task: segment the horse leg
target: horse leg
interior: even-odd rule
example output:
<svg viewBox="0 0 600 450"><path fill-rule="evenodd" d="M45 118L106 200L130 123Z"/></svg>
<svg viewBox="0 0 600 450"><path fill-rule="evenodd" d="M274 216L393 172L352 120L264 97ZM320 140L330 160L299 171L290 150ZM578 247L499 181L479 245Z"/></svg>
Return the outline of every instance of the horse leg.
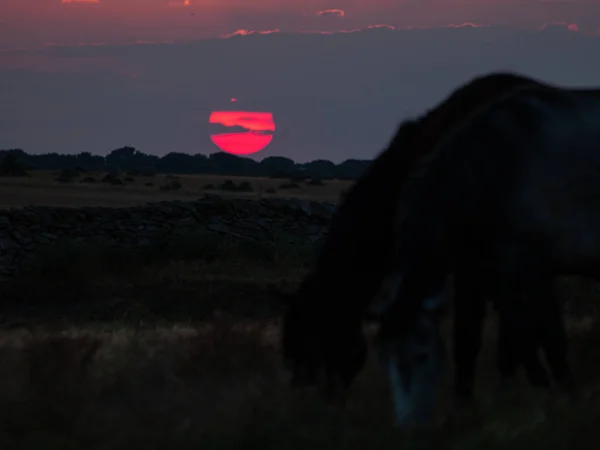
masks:
<svg viewBox="0 0 600 450"><path fill-rule="evenodd" d="M524 366L528 380L533 386L546 387L550 386L550 379L539 357L539 350L542 338L538 311L538 306L540 298L538 291L542 283L509 283L505 283L509 288L495 299L495 305L500 317L498 343L498 370L504 382L514 377L520 365Z"/></svg>
<svg viewBox="0 0 600 450"><path fill-rule="evenodd" d="M503 381L513 378L516 374L518 369L522 362L517 356L517 351L518 341L510 326L507 321L500 318L498 325L498 345L497 358L498 370Z"/></svg>
<svg viewBox="0 0 600 450"><path fill-rule="evenodd" d="M549 378L543 365L539 357L540 337L539 330L535 327L529 330L525 330L511 326L510 321L501 317L499 325L498 342L498 370L504 382L514 378L518 369L522 365L526 371L526 375L529 381L533 386L544 387L549 386ZM525 351L522 347L524 340L528 340L531 347Z"/></svg>
<svg viewBox="0 0 600 450"><path fill-rule="evenodd" d="M454 325L455 393L459 399L472 399L477 358L481 348L483 324L485 319L486 303L483 293L483 287L472 280L477 279L484 279L462 270L458 270L455 274ZM522 364L531 383L536 386L549 386L549 379L537 351L538 345L536 332L530 332L527 338L531 340L531 345L535 347L529 351L528 356L523 356L522 343L524 330L512 327L508 320L500 320L498 335L498 366L501 377L505 380L513 378Z"/></svg>
<svg viewBox="0 0 600 450"><path fill-rule="evenodd" d="M454 315L453 338L453 355L455 366L455 395L462 400L467 400L472 398L477 359L481 348L483 324L486 310L486 303L479 285L474 281L476 277L464 270L456 270L454 277Z"/></svg>
<svg viewBox="0 0 600 450"><path fill-rule="evenodd" d="M573 382L567 356L567 338L562 301L556 293L554 286L553 279L548 277L539 277L529 284L526 294L529 296L525 300L528 306L530 320L536 327L530 331L534 334L530 338L536 348L535 353L528 359L524 361L529 381L536 386L549 386L549 380L537 356L539 347L544 352L547 364L554 379L558 384L570 390Z"/></svg>
<svg viewBox="0 0 600 450"><path fill-rule="evenodd" d="M544 319L542 320L538 331L541 347L545 355L546 361L555 382L571 393L574 388L574 382L567 356L568 352L568 343L564 313L564 307L561 299L557 294L553 286L552 279L548 282L539 284L537 292L538 298L538 303L542 309L540 309L539 314L543 314Z"/></svg>

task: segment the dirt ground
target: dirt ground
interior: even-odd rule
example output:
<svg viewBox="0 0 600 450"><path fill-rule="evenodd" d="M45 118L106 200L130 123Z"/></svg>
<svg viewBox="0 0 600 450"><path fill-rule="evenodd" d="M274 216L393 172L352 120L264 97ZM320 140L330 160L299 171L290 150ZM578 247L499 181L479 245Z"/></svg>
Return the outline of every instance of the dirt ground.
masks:
<svg viewBox="0 0 600 450"><path fill-rule="evenodd" d="M210 175L170 175L160 174L153 176L132 176L126 181L127 175L120 176L124 185L115 185L101 182L106 173L81 173L68 183L56 181L61 171L31 171L28 177L0 177L0 208L36 205L79 207L84 206L124 207L158 201L173 200L192 200L208 193L218 194L224 197L258 198L273 197L289 197L308 198L320 201L337 202L341 192L349 186L351 182L334 180L324 181L324 185L310 185L304 182L297 182L298 187L280 187L291 182L286 179L276 179L253 177L241 177ZM250 182L253 192L233 192L219 189L226 180L231 180L237 185L243 182ZM182 184L177 190L160 190L161 187L175 180ZM96 182L80 182L87 177L93 178Z"/></svg>

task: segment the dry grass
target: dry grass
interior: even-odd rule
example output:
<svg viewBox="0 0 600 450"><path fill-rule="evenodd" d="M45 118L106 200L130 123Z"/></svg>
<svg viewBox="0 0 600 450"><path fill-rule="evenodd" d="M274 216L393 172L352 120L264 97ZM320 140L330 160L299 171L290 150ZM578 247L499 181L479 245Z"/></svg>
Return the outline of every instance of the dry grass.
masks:
<svg viewBox="0 0 600 450"><path fill-rule="evenodd" d="M0 449L124 449L128 447L152 449L303 449L416 448L475 449L484 446L493 449L544 449L586 448L600 437L596 423L600 413L600 335L591 316L597 287L575 281L565 282L565 293L578 302L570 318L572 353L583 389L578 403L568 402L559 394L534 391L519 379L511 392L499 393L494 365L495 325L491 321L486 329L486 342L478 379L478 402L459 408L453 405L449 379L444 382L438 425L426 432L401 433L392 429L386 378L373 360L353 388L346 411L327 406L312 392L291 392L287 389L278 349L279 317L281 306L275 293L292 289L302 277L310 257L274 247L262 253L222 242L216 251L220 258L175 258L173 254L132 264L119 259L119 264L82 257L52 271L33 272L3 288L4 316L0 333ZM22 293L11 306L8 298L17 291Z"/></svg>
<svg viewBox="0 0 600 450"><path fill-rule="evenodd" d="M183 186L178 190L163 191L158 188L174 179L167 175L161 174L153 176L133 176L133 180L123 185L112 185L100 182L105 173L84 173L74 178L72 183L60 183L55 180L60 172L52 171L32 171L29 177L19 178L0 177L0 207L20 207L32 205L65 206L77 207L86 206L122 207L164 200L190 200L208 193L215 193L224 197L249 198L288 197L308 198L320 201L337 202L342 191L351 184L347 181L325 181L325 186L315 186L299 183L300 189L283 190L278 187L289 180L252 177L243 177L208 175L179 175L177 179ZM228 178L238 184L244 181L251 182L254 192L230 192L217 189ZM81 183L80 179L89 176L99 181L95 183ZM205 189L211 183L216 189ZM276 193L268 193L269 189L274 189ZM152 186L145 185L153 182Z"/></svg>
<svg viewBox="0 0 600 450"><path fill-rule="evenodd" d="M598 436L596 420L600 411L600 396L595 382L589 382L578 404L569 403L559 395L535 392L519 382L509 394L496 392L490 358L485 358L480 379L480 400L472 406L457 409L452 404L448 388L444 388L439 417L441 423L426 432L401 433L392 429L386 381L373 360L354 386L348 408L342 411L325 405L311 392L290 392L286 387L277 349L278 322L238 321L232 318L223 318L191 327L182 326L110 329L90 326L50 332L19 329L3 332L0 341L0 415L0 446L4 449L73 449L86 448L111 449L140 448L277 449L448 448L544 448L548 449L587 448ZM599 375L593 366L586 369Z"/></svg>

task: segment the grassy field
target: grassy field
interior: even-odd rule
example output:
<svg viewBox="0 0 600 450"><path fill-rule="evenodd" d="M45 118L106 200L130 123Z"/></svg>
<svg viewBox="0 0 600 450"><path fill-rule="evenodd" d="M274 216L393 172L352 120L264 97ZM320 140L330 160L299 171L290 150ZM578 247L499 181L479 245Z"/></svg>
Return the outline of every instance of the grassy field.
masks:
<svg viewBox="0 0 600 450"><path fill-rule="evenodd" d="M0 287L0 449L205 449L415 449L586 449L600 439L600 332L596 328L598 286L569 279L562 284L568 298L572 356L582 389L577 401L567 399L559 394L533 390L520 378L509 391L498 391L494 364L495 346L495 323L491 319L486 328L486 340L478 378L478 400L471 405L458 407L452 401L449 376L443 383L437 425L430 430L410 433L394 431L385 377L373 357L353 388L345 411L324 405L312 391L288 391L278 348L281 305L278 293L293 291L312 262L313 251L305 246L245 243L228 239L193 235L141 256L66 243L52 244L42 256L39 267Z"/></svg>
<svg viewBox="0 0 600 450"><path fill-rule="evenodd" d="M159 174L152 176L122 174L119 178L123 184L102 183L105 173L78 173L61 181L61 171L31 171L28 177L0 177L0 207L20 207L32 205L67 206L98 206L121 207L157 201L194 199L209 193L217 194L225 197L261 198L272 197L289 197L308 198L321 201L337 202L342 191L348 187L350 183L346 181L324 181L322 185L312 185L305 182L292 183L286 179L279 179L206 175L171 175ZM220 188L226 180L231 180L238 186L244 182L250 183L253 192L234 192ZM182 185L176 189L165 188L175 181ZM89 181L81 182L88 177L96 181Z"/></svg>

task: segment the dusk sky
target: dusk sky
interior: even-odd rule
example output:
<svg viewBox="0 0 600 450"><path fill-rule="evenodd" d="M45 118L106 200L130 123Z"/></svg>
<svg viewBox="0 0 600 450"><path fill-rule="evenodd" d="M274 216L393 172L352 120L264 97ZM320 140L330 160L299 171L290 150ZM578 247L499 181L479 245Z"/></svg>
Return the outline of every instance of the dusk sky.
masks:
<svg viewBox="0 0 600 450"><path fill-rule="evenodd" d="M458 85L479 74L495 70L513 70L551 82L575 86L600 86L600 1L480 0L300 0L0 0L0 148L21 148L30 153L90 151L99 155L128 144L148 153L162 155L169 152L210 153L226 143L252 149L268 144L256 157L279 155L302 161L319 158L340 161L349 158L371 159L386 145L399 121L433 106Z"/></svg>

